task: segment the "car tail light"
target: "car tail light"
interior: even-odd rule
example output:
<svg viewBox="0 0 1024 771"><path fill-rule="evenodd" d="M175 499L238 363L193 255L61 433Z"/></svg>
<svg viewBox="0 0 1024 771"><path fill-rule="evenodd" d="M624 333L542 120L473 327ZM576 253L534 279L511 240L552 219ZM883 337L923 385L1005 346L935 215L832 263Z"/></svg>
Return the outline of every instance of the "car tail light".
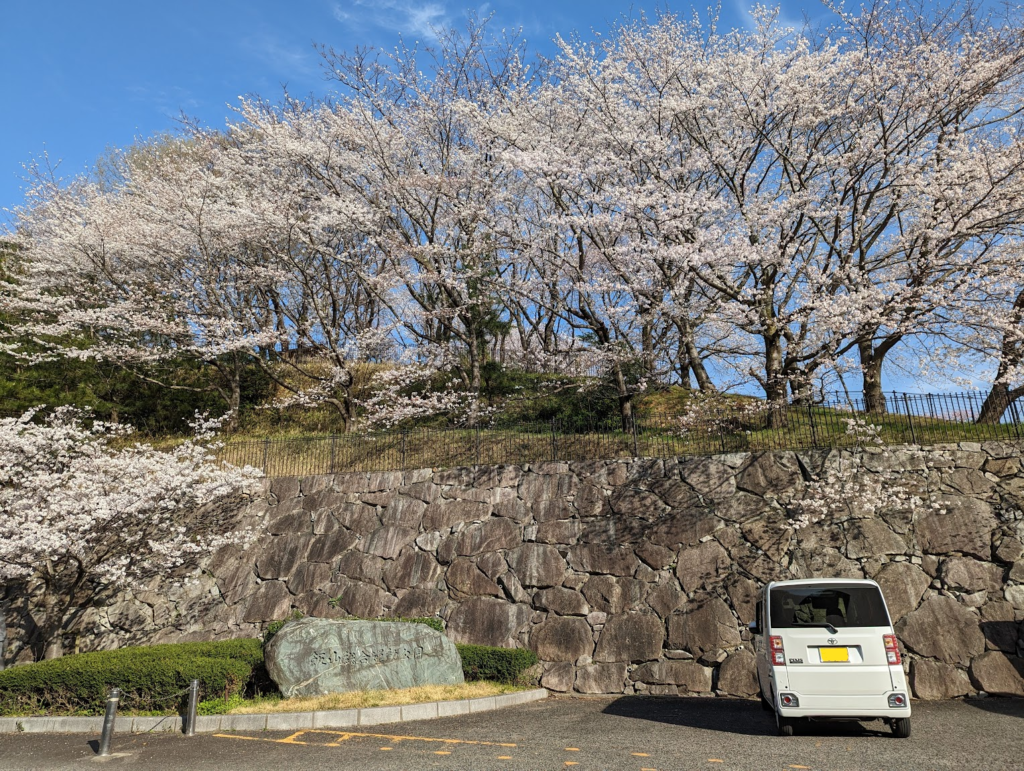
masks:
<svg viewBox="0 0 1024 771"><path fill-rule="evenodd" d="M780 704L784 707L790 707L794 708L799 707L799 699L795 694L787 693L781 693L779 698L780 700Z"/></svg>
<svg viewBox="0 0 1024 771"><path fill-rule="evenodd" d="M770 636L769 643L771 654L771 662L773 666L785 666L786 662L782 636Z"/></svg>
<svg viewBox="0 0 1024 771"><path fill-rule="evenodd" d="M889 665L901 665L902 662L897 640L895 635L887 634L882 636L885 647L887 659Z"/></svg>
<svg viewBox="0 0 1024 771"><path fill-rule="evenodd" d="M908 701L906 695L902 693L897 693L889 695L888 702L889 707L896 708L908 707Z"/></svg>

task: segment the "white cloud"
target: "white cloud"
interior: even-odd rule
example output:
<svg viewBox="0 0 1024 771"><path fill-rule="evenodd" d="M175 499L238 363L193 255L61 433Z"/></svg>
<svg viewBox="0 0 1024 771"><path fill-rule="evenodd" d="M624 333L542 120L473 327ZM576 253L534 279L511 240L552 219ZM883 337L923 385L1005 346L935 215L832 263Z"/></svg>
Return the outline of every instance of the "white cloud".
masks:
<svg viewBox="0 0 1024 771"><path fill-rule="evenodd" d="M332 7L332 14L336 20L354 30L370 27L374 27L400 33L418 39L431 39L435 37L433 30L450 25L451 16L444 2L425 2L414 0L351 0L348 4L334 3Z"/></svg>

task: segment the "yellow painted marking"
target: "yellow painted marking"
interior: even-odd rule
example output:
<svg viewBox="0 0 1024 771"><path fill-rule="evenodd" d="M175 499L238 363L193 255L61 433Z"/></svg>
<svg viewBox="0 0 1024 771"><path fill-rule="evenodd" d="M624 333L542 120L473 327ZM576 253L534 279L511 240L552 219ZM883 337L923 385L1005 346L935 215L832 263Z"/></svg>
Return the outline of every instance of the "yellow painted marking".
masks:
<svg viewBox="0 0 1024 771"><path fill-rule="evenodd" d="M630 754L633 756L638 757L650 757L650 755L646 753L643 753L635 752Z"/></svg>
<svg viewBox="0 0 1024 771"><path fill-rule="evenodd" d="M566 746L565 751L572 751L574 752L579 751L579 748L573 747L567 747Z"/></svg>
<svg viewBox="0 0 1024 771"><path fill-rule="evenodd" d="M657 769L649 768L641 768L640 771L657 771Z"/></svg>
<svg viewBox="0 0 1024 771"><path fill-rule="evenodd" d="M391 747L381 747L380 750L383 751L390 751L394 749Z"/></svg>
<svg viewBox="0 0 1024 771"><path fill-rule="evenodd" d="M498 756L497 759L503 760L507 760L512 759L512 756Z"/></svg>
<svg viewBox="0 0 1024 771"><path fill-rule="evenodd" d="M714 758L710 758L709 757L708 762L713 763L722 763L725 762L721 759Z"/></svg>
<svg viewBox="0 0 1024 771"><path fill-rule="evenodd" d="M578 765L578 763L573 761L567 761L563 764L566 766L573 766Z"/></svg>
<svg viewBox="0 0 1024 771"><path fill-rule="evenodd" d="M449 751L435 751L434 754L443 755L449 755L452 753Z"/></svg>
<svg viewBox="0 0 1024 771"><path fill-rule="evenodd" d="M810 767L801 765L791 765L787 768L793 769L806 770L810 769Z"/></svg>
<svg viewBox="0 0 1024 771"><path fill-rule="evenodd" d="M304 745L309 745L310 742L300 741L299 737L320 734L335 737L332 743L316 746L338 746L338 743L355 738L368 738L383 739L392 743L397 743L403 741L438 743L449 745L462 745L485 746L508 748L516 748L518 744L468 740L411 736L324 730L320 729L303 730L283 739L274 739L226 734L214 734L215 737Z"/></svg>

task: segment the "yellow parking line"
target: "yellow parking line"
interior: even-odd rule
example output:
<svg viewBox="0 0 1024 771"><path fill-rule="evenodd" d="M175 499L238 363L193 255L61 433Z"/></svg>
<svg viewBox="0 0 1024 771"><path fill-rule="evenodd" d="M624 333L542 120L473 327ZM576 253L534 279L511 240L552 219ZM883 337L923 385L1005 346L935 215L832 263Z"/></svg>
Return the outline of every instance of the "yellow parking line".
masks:
<svg viewBox="0 0 1024 771"><path fill-rule="evenodd" d="M308 735L323 735L336 737L331 743L314 746L337 746L340 742L355 738L370 738L381 739L393 743L405 741L418 742L439 743L449 745L489 746L507 748L516 748L518 744L469 740L412 736L325 730L319 729L301 730L283 739L275 739L227 734L213 734L218 738L226 738L310 746L311 742L299 740Z"/></svg>

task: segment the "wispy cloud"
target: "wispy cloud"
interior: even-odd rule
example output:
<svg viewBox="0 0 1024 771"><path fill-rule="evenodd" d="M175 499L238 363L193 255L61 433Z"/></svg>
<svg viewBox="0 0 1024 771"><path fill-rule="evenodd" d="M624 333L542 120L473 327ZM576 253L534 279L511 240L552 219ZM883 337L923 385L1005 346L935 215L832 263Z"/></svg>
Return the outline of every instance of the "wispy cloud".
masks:
<svg viewBox="0 0 1024 771"><path fill-rule="evenodd" d="M333 3L332 10L334 18L352 30L375 28L383 29L420 39L430 39L435 37L433 30L448 26L451 20L451 14L444 2L424 2L417 0L352 0L347 4Z"/></svg>
<svg viewBox="0 0 1024 771"><path fill-rule="evenodd" d="M151 105L164 116L175 119L182 113L186 113L200 108L200 103L189 90L176 86L164 88L149 84L128 86L127 90L133 100Z"/></svg>
<svg viewBox="0 0 1024 771"><path fill-rule="evenodd" d="M311 44L299 45L286 42L281 38L269 31L263 30L239 40L239 47L245 54L261 60L271 68L274 74L282 81L303 81L318 77L319 71L319 59Z"/></svg>

